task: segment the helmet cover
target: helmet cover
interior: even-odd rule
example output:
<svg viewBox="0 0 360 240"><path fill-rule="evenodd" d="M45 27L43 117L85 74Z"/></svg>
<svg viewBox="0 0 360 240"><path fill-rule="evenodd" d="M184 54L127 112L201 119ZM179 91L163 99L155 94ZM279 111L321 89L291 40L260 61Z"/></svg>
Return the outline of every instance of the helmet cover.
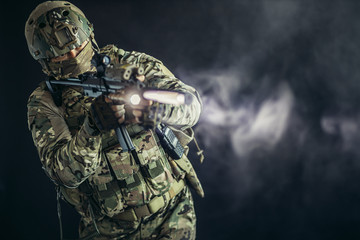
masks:
<svg viewBox="0 0 360 240"><path fill-rule="evenodd" d="M79 47L82 43L90 38L93 38L93 26L87 19L81 10L71 3L64 1L47 1L37 6L30 15L25 26L25 35L30 53L35 60L48 59L63 55L73 49Z"/></svg>

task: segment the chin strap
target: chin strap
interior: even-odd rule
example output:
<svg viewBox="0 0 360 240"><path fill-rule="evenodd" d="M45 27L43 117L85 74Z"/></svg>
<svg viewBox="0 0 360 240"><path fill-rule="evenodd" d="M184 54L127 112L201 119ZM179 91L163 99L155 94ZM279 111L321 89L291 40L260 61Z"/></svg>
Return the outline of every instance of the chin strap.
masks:
<svg viewBox="0 0 360 240"><path fill-rule="evenodd" d="M95 52L99 52L100 50L100 49L94 37L94 33L92 31L90 35L90 40L92 44L93 48L93 49Z"/></svg>

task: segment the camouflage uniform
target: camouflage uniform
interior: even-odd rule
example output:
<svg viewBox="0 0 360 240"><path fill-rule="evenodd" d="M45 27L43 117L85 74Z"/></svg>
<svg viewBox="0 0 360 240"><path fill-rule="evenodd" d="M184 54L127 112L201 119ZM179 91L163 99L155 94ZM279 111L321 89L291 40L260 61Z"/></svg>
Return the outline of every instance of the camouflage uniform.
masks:
<svg viewBox="0 0 360 240"><path fill-rule="evenodd" d="M136 163L132 155L126 152L122 152L117 140L114 130L100 133L89 114L90 106L94 99L83 95L82 88L72 87L65 87L62 91L62 106L56 106L50 93L47 89L45 84L41 83L39 87L31 94L28 104L28 125L39 154L43 167L49 177L60 187L64 200L74 206L81 216L81 221L79 231L81 238L95 231L96 226L102 235L93 239L194 239L196 220L192 197L186 183L190 183L200 195L204 194L192 166L185 154L178 160L171 159L160 145L159 140L153 130L147 130L138 124L131 124L126 127L135 146L140 163ZM144 66L147 86L163 89L178 90L190 93L195 97L192 105L180 106L166 105L163 121L172 128L187 152L187 145L193 138L192 126L198 121L201 110L201 104L198 94L194 88L186 85L179 80L158 60L146 54L135 52L128 52L111 45L102 48L100 52L109 55L113 63L118 64L127 63ZM96 221L96 225L93 224L92 215Z"/></svg>

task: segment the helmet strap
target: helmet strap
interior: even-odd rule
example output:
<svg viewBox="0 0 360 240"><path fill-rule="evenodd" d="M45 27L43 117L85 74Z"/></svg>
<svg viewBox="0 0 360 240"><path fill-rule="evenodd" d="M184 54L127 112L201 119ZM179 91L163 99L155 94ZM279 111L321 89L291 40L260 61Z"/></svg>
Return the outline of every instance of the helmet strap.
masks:
<svg viewBox="0 0 360 240"><path fill-rule="evenodd" d="M94 37L94 32L91 32L90 36L91 44L92 42L93 49L95 52L99 52L100 50L100 49Z"/></svg>

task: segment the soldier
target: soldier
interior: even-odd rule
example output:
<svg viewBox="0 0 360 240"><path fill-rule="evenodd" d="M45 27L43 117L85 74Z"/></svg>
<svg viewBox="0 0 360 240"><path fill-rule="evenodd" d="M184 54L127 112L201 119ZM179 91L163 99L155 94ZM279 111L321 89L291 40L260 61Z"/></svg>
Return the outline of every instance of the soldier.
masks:
<svg viewBox="0 0 360 240"><path fill-rule="evenodd" d="M84 73L97 71L91 63L94 54L99 53L109 55L113 64L135 66L143 66L144 75L137 75L137 79L150 87L182 91L193 95L193 102L189 105L179 105L163 104L163 111L158 122L153 119L148 119L154 108L155 102L147 101L137 109L130 109L124 102L112 101L110 97L123 98L123 93L115 93L106 97L101 96L95 99L84 95L82 87L65 86L55 93L42 81L30 96L28 103L28 125L45 172L56 185L63 200L72 205L81 216L79 234L81 239L195 239L196 231L196 220L193 201L188 185L192 186L203 197L203 191L192 166L187 157L188 149L187 145L193 138L192 126L198 121L201 110L201 102L197 91L179 80L158 60L146 54L133 51L129 52L111 45L99 49L94 38L93 27L80 9L67 1L48 1L37 6L30 15L25 26L25 34L29 50L34 59L40 63L45 74L57 80L71 77L75 78ZM120 124L124 124L135 146L135 155L123 151L117 140L114 129L99 126L94 117L105 113L100 110L104 104L109 107L113 117ZM186 151L180 159L173 159L163 148L154 129L160 123L164 123L171 128Z"/></svg>

